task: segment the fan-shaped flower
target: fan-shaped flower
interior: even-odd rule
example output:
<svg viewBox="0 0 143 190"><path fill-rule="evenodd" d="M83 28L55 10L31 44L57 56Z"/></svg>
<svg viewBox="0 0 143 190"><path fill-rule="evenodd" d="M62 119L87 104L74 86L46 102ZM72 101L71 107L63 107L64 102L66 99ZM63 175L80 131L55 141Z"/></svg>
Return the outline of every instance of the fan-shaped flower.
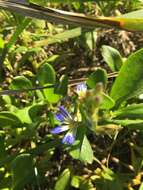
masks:
<svg viewBox="0 0 143 190"><path fill-rule="evenodd" d="M52 129L51 132L53 134L57 134L61 133L65 131L68 131L62 140L62 143L71 144L73 144L75 140L76 136L77 128L77 124L75 120L74 119L63 106L60 106L59 109L59 111L55 116L58 121L60 121L61 124Z"/></svg>

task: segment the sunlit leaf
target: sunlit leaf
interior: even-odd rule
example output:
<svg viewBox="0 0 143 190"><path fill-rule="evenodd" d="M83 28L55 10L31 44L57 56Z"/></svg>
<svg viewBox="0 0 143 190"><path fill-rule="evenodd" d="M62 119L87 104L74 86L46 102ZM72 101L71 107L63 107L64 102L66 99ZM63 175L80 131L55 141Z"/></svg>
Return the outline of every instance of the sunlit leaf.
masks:
<svg viewBox="0 0 143 190"><path fill-rule="evenodd" d="M74 176L76 175L72 176L71 182L71 186L76 187L74 188L79 188L80 182L81 180L79 176Z"/></svg>
<svg viewBox="0 0 143 190"><path fill-rule="evenodd" d="M113 106L114 108L115 102L111 97L104 93L102 94L103 98L100 108L102 109L106 109L107 110L112 108Z"/></svg>
<svg viewBox="0 0 143 190"><path fill-rule="evenodd" d="M61 96L60 94L56 94L54 88L47 88L49 89L45 89L43 90L44 94L45 97L48 102L52 103L56 103L60 100Z"/></svg>
<svg viewBox="0 0 143 190"><path fill-rule="evenodd" d="M11 11L15 11L23 15L24 15L36 18L43 19L54 22L82 26L87 28L104 27L106 28L113 27L120 29L135 31L143 31L143 21L142 17L143 13L143 10L136 11L131 13L127 14L117 17L101 17L89 16L82 14L77 13L73 13L55 9L40 7L42 6L29 5L28 7L19 3L18 6L14 3L1 0L0 1L0 7L7 9ZM42 1L37 1L40 2Z"/></svg>
<svg viewBox="0 0 143 190"><path fill-rule="evenodd" d="M96 45L97 36L97 32L95 29L94 31L86 32L85 34L86 42L90 50L93 50L94 49Z"/></svg>
<svg viewBox="0 0 143 190"><path fill-rule="evenodd" d="M105 70L103 69L98 69L90 75L87 80L87 85L91 88L95 88L97 83L101 82L102 84L103 82L104 87L106 87L107 81L107 74Z"/></svg>
<svg viewBox="0 0 143 190"><path fill-rule="evenodd" d="M125 127L127 127L132 130L137 129L143 130L143 126L142 128L143 124L143 119L111 119L113 120L108 120L108 123L112 123Z"/></svg>
<svg viewBox="0 0 143 190"><path fill-rule="evenodd" d="M10 85L10 87L12 90L16 90L27 89L32 88L32 84L30 80L23 76L19 76L15 77L12 81Z"/></svg>
<svg viewBox="0 0 143 190"><path fill-rule="evenodd" d="M53 68L50 64L46 63L42 65L39 69L37 75L37 77L41 85L44 85L48 83L54 84L55 82L56 76L55 72Z"/></svg>
<svg viewBox="0 0 143 190"><path fill-rule="evenodd" d="M37 47L46 46L51 44L58 43L65 41L66 41L71 38L74 38L80 36L82 32L81 29L82 28L77 27L79 28L76 28L69 30L63 32L55 35L53 35L50 37L49 37L46 39L39 41L34 42L34 46Z"/></svg>
<svg viewBox="0 0 143 190"><path fill-rule="evenodd" d="M90 144L85 134L85 130L84 127L80 127L82 128L78 131L77 139L78 139L73 147L71 147L70 154L73 158L78 159L79 159L84 162L86 163L86 162L91 164L93 161L93 152Z"/></svg>
<svg viewBox="0 0 143 190"><path fill-rule="evenodd" d="M70 171L69 169L65 169L59 177L56 183L54 190L69 190L70 188L70 174L71 176Z"/></svg>
<svg viewBox="0 0 143 190"><path fill-rule="evenodd" d="M143 118L143 103L139 103L141 104L136 104L130 105L126 107L119 109L114 112L113 113L114 116L120 118Z"/></svg>
<svg viewBox="0 0 143 190"><path fill-rule="evenodd" d="M118 71L122 65L123 63L123 62L122 58L120 54L117 50L112 47L104 45L102 47L102 55L104 59L104 60L108 65L111 69L113 71Z"/></svg>
<svg viewBox="0 0 143 190"><path fill-rule="evenodd" d="M139 188L139 190L143 190L143 184L142 182Z"/></svg>
<svg viewBox="0 0 143 190"><path fill-rule="evenodd" d="M143 49L140 49L140 50L132 54L125 62L121 68L120 72L113 85L111 90L111 94L110 94L113 99L119 103L120 103L125 100L135 96L137 96L142 93L143 93L143 68Z"/></svg>
<svg viewBox="0 0 143 190"><path fill-rule="evenodd" d="M28 124L32 123L32 121L29 115L28 110L29 112L29 107L26 107L22 109L17 109L15 113L19 118L20 119L22 123L27 123Z"/></svg>

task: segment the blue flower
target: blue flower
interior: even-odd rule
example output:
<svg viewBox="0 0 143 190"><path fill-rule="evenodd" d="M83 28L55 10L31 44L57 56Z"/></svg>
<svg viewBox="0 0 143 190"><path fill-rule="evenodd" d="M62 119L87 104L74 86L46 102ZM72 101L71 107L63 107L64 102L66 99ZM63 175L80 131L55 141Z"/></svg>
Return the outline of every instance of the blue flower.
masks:
<svg viewBox="0 0 143 190"><path fill-rule="evenodd" d="M68 131L62 140L62 143L68 144L70 145L74 143L76 135L77 129L77 125L74 119L67 111L63 106L60 106L59 109L59 111L55 116L58 121L60 121L61 124L52 129L51 132L53 134L57 134L61 133L65 131Z"/></svg>
<svg viewBox="0 0 143 190"><path fill-rule="evenodd" d="M87 85L85 83L81 83L79 84L78 84L76 88L76 92L81 100L83 98L86 96L87 89Z"/></svg>

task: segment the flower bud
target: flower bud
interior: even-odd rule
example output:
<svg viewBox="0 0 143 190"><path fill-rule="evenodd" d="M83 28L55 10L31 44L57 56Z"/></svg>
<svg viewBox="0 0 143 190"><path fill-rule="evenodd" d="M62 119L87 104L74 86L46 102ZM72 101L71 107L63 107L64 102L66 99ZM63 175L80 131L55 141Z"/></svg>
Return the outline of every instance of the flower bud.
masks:
<svg viewBox="0 0 143 190"><path fill-rule="evenodd" d="M101 82L99 82L96 84L95 91L98 95L99 94L103 92L104 88L103 83Z"/></svg>

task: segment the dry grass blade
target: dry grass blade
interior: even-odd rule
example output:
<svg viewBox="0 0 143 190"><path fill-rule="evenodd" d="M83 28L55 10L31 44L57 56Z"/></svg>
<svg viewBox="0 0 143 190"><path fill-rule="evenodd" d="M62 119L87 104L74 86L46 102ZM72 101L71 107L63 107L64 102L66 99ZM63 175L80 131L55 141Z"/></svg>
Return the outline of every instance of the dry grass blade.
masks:
<svg viewBox="0 0 143 190"><path fill-rule="evenodd" d="M40 7L40 6L33 4L26 4L7 1L0 0L0 7L7 10L14 12L16 12L23 15L35 18L47 20L51 22L76 25L90 28L99 27L116 27L120 28L120 22L118 21L108 19L110 18L105 17L101 17L97 18L93 16L87 16L83 14L69 12L56 9Z"/></svg>
<svg viewBox="0 0 143 190"><path fill-rule="evenodd" d="M50 22L60 23L65 24L76 25L88 28L103 27L113 27L124 30L133 31L143 31L143 21L142 17L143 13L143 10L135 11L128 14L123 15L119 17L101 17L89 16L82 14L64 11L56 9L46 7L46 8L35 4L31 4L25 3L22 0L22 3L18 3L15 1L10 0L4 1L5 0L0 0L0 6L3 10L4 9L24 15L30 17L47 20Z"/></svg>

